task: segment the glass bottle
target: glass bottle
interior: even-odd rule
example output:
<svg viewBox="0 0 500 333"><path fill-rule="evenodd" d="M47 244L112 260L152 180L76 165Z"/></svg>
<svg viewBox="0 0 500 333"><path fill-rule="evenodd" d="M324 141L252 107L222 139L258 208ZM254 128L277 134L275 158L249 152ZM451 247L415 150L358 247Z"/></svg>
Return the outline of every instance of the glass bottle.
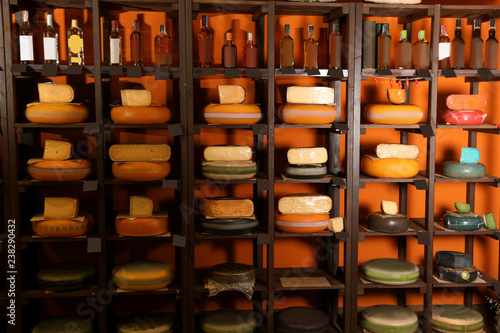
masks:
<svg viewBox="0 0 500 333"><path fill-rule="evenodd" d="M338 69L342 68L341 67L342 44L342 36L339 30L339 24L333 24L332 32L329 37L329 68Z"/></svg>
<svg viewBox="0 0 500 333"><path fill-rule="evenodd" d="M165 25L160 25L160 32L155 38L155 65L158 66L167 66L167 67L172 65L172 39L170 35L166 32Z"/></svg>
<svg viewBox="0 0 500 333"><path fill-rule="evenodd" d="M495 24L495 20L490 18L489 29L489 36L485 43L485 49L484 68L491 69L498 69L498 41L495 36L496 29Z"/></svg>
<svg viewBox="0 0 500 333"><path fill-rule="evenodd" d="M483 41L481 38L481 21L478 19L474 19L473 34L470 45L470 59L469 68L474 69L479 69L483 68Z"/></svg>
<svg viewBox="0 0 500 333"><path fill-rule="evenodd" d="M202 15L202 26L200 31L197 36L198 40L199 62L199 67L211 67L212 43L211 39L211 35L207 25L208 19L206 15Z"/></svg>
<svg viewBox="0 0 500 333"><path fill-rule="evenodd" d="M233 68L237 67L237 49L236 45L233 44L232 39L232 33L228 32L226 32L226 41L224 45L222 47L222 67L227 68Z"/></svg>
<svg viewBox="0 0 500 333"><path fill-rule="evenodd" d="M304 68L307 69L318 68L318 60L317 62L318 54L318 42L314 38L314 26L309 24L308 29L308 38L304 42Z"/></svg>
<svg viewBox="0 0 500 333"><path fill-rule="evenodd" d="M119 33L118 25L118 21L113 19L112 23L112 27L111 32L109 37L110 47L110 65L113 66L113 65L120 66L122 65L122 38Z"/></svg>
<svg viewBox="0 0 500 333"><path fill-rule="evenodd" d="M290 35L290 25L286 23L284 35L280 43L280 68L294 68L294 41Z"/></svg>
<svg viewBox="0 0 500 333"><path fill-rule="evenodd" d="M244 48L243 65L243 67L248 68L257 68L258 66L258 48L256 44L254 43L253 38L253 33L248 33L248 38L247 43Z"/></svg>
<svg viewBox="0 0 500 333"><path fill-rule="evenodd" d="M452 69L465 69L465 59L464 55L465 43L461 36L461 19L456 19L455 37L451 43L450 61L450 65Z"/></svg>
<svg viewBox="0 0 500 333"><path fill-rule="evenodd" d="M29 12L23 9L22 14L22 22L21 29L19 35L20 62L22 64L32 64L34 61L33 33L30 26L29 19Z"/></svg>
<svg viewBox="0 0 500 333"><path fill-rule="evenodd" d="M425 69L430 69L430 46L429 42L425 38L425 30L419 30L418 35L418 39L415 43L413 53L414 62L414 66L416 70Z"/></svg>
<svg viewBox="0 0 500 333"><path fill-rule="evenodd" d="M389 33L389 24L385 22L382 26L382 30L377 39L377 59L378 65L377 63L377 68L390 68L391 50L391 37Z"/></svg>
<svg viewBox="0 0 500 333"><path fill-rule="evenodd" d="M450 38L448 37L447 30L447 26L445 25L441 25L441 30L439 38L438 67L440 69L445 70L450 69Z"/></svg>
<svg viewBox="0 0 500 333"><path fill-rule="evenodd" d="M68 38L69 65L84 65L84 51L83 32L78 26L78 19L72 19L71 28L67 31Z"/></svg>
<svg viewBox="0 0 500 333"><path fill-rule="evenodd" d="M139 21L137 20L133 20L133 30L130 36L131 61L131 66L142 66L142 36L139 29Z"/></svg>
<svg viewBox="0 0 500 333"><path fill-rule="evenodd" d="M53 26L53 14L47 14L47 26L43 34L43 39L44 61L45 64L59 64L58 45L58 35Z"/></svg>
<svg viewBox="0 0 500 333"><path fill-rule="evenodd" d="M395 68L400 69L412 69L412 47L411 43L407 38L407 30L401 30L400 35L400 39L395 45Z"/></svg>

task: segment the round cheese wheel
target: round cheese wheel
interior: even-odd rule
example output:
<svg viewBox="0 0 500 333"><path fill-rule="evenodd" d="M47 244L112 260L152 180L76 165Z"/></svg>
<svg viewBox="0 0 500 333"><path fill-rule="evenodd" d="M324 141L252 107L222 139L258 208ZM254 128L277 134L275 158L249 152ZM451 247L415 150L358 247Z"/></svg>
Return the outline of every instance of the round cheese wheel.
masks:
<svg viewBox="0 0 500 333"><path fill-rule="evenodd" d="M467 307L459 305L434 305L432 308L432 328L437 331L441 332L452 333L456 332L479 333L483 331L484 321L482 315L478 312Z"/></svg>
<svg viewBox="0 0 500 333"><path fill-rule="evenodd" d="M303 332L316 333L325 332L330 326L330 321L328 316L322 311L316 308L295 306L297 307L290 307L280 310L276 315L276 325L277 331L282 333L287 332Z"/></svg>
<svg viewBox="0 0 500 333"><path fill-rule="evenodd" d="M286 169L286 175L291 178L302 179L312 179L323 178L327 173L327 168L325 164L307 165L299 165L289 164Z"/></svg>
<svg viewBox="0 0 500 333"><path fill-rule="evenodd" d="M367 227L372 230L379 232L388 233L399 233L407 231L409 224L409 220L406 215L400 214L388 215L380 212L376 212L369 215L367 219Z"/></svg>
<svg viewBox="0 0 500 333"><path fill-rule="evenodd" d="M200 319L201 330L206 333L250 333L255 330L257 323L253 311L245 310L222 309L206 312Z"/></svg>
<svg viewBox="0 0 500 333"><path fill-rule="evenodd" d="M292 233L310 233L319 232L324 230L328 227L329 214L283 214L276 210L275 215L275 228L282 231Z"/></svg>
<svg viewBox="0 0 500 333"><path fill-rule="evenodd" d="M211 267L210 272L210 279L217 283L226 284L242 283L255 282L255 269L253 266L239 263L224 263Z"/></svg>
<svg viewBox="0 0 500 333"><path fill-rule="evenodd" d="M115 178L128 181L150 181L159 180L163 179L169 175L171 170L171 165L169 161L165 162L114 162L112 165L112 172Z"/></svg>
<svg viewBox="0 0 500 333"><path fill-rule="evenodd" d="M45 181L63 181L80 180L85 178L91 173L91 164L89 160L64 160L62 161L42 161L34 163L28 166L28 173L35 179Z"/></svg>
<svg viewBox="0 0 500 333"><path fill-rule="evenodd" d="M60 263L47 266L37 271L36 278L39 286L43 289L49 291L69 291L83 289L93 284L96 271L94 267L90 265L82 263Z"/></svg>
<svg viewBox="0 0 500 333"><path fill-rule="evenodd" d="M244 234L253 233L257 229L259 224L258 220L254 219L238 218L216 218L212 219L202 219L200 224L203 231L210 234L221 235L240 235Z"/></svg>
<svg viewBox="0 0 500 333"><path fill-rule="evenodd" d="M38 221L32 221L32 228L35 233L40 236L45 237L74 237L84 235L88 233L92 229L94 224L94 220L91 215L87 215L83 221L80 221L68 219L54 219Z"/></svg>
<svg viewBox="0 0 500 333"><path fill-rule="evenodd" d="M414 283L419 277L419 268L414 264L405 260L389 258L380 258L378 259L373 259L365 263L363 267L363 272L366 278L373 282L388 285L404 285Z"/></svg>
<svg viewBox="0 0 500 333"><path fill-rule="evenodd" d="M142 237L158 235L166 233L168 229L169 222L167 217L136 217L132 218L115 218L115 229L116 233L121 235L128 236Z"/></svg>
<svg viewBox="0 0 500 333"><path fill-rule="evenodd" d="M460 214L452 212L447 212L443 217L443 223L444 227L450 229L454 230L467 231L474 231L478 230L482 228L484 224L484 220L480 215L472 213L464 214Z"/></svg>
<svg viewBox="0 0 500 333"><path fill-rule="evenodd" d="M458 283L467 283L475 281L477 278L478 273L477 269L473 266L465 269L454 269L442 266L438 266L438 277L443 280Z"/></svg>
<svg viewBox="0 0 500 333"><path fill-rule="evenodd" d="M392 104L369 104L364 109L364 119L368 122L378 124L415 124L420 122L423 117L423 110L419 106L415 105L399 104L400 105Z"/></svg>
<svg viewBox="0 0 500 333"><path fill-rule="evenodd" d="M205 121L210 124L254 124L259 122L262 117L262 112L258 105L252 104L209 104L203 109Z"/></svg>
<svg viewBox="0 0 500 333"><path fill-rule="evenodd" d="M473 94L450 94L446 99L446 105L449 109L456 110L479 110L483 109L486 105L487 99L485 95Z"/></svg>
<svg viewBox="0 0 500 333"><path fill-rule="evenodd" d="M155 290L163 288L169 285L172 281L174 277L174 271L170 264L158 261L134 261L116 266L113 270L113 279L115 284L120 288L133 291L140 291Z"/></svg>
<svg viewBox="0 0 500 333"><path fill-rule="evenodd" d="M117 324L116 331L118 333L132 333L136 332L151 333L167 333L171 332L174 325L174 321L170 318L160 315L148 314L143 315L130 315L125 319L121 321Z"/></svg>
<svg viewBox="0 0 500 333"><path fill-rule="evenodd" d="M204 161L202 167L202 173L205 177L209 179L222 180L226 180L247 179L251 178L256 175L257 169L257 164L253 161Z"/></svg>
<svg viewBox="0 0 500 333"><path fill-rule="evenodd" d="M486 116L486 114L481 111L476 110L466 111L462 111L448 110L443 113L443 119L446 123L456 125L475 125L482 124Z"/></svg>
<svg viewBox="0 0 500 333"><path fill-rule="evenodd" d="M411 178L418 174L419 168L418 160L410 159L377 158L373 158L369 156L366 156L362 158L360 166L362 172L370 176L381 178Z"/></svg>
<svg viewBox="0 0 500 333"><path fill-rule="evenodd" d="M300 104L283 104L279 107L278 114L279 119L284 123L297 124L330 124L336 120L336 111L335 106L331 105Z"/></svg>
<svg viewBox="0 0 500 333"><path fill-rule="evenodd" d="M77 123L85 121L88 117L88 110L84 105L78 104L68 104L46 103L33 103L26 106L26 117L30 122L37 123L57 124L68 123Z"/></svg>
<svg viewBox="0 0 500 333"><path fill-rule="evenodd" d="M443 166L443 174L447 177L453 178L468 179L474 179L481 178L486 176L486 169L484 164L480 163L469 163L449 162L445 162Z"/></svg>
<svg viewBox="0 0 500 333"><path fill-rule="evenodd" d="M144 107L136 106L114 106L111 110L110 114L111 118L115 123L124 124L159 124L168 122L171 118L171 110L166 106L148 106Z"/></svg>
<svg viewBox="0 0 500 333"><path fill-rule="evenodd" d="M86 319L75 316L59 316L57 317L52 317L43 319L39 323L35 325L31 331L31 333L64 333L68 332L68 327L71 327L71 331L75 332L84 333L92 333L92 326Z"/></svg>
<svg viewBox="0 0 500 333"><path fill-rule="evenodd" d="M377 305L369 307L362 312L360 320L361 326L370 331L376 333L386 333L390 332L407 333L412 333L417 331L418 327L418 318L416 314L408 309L403 307L392 305Z"/></svg>

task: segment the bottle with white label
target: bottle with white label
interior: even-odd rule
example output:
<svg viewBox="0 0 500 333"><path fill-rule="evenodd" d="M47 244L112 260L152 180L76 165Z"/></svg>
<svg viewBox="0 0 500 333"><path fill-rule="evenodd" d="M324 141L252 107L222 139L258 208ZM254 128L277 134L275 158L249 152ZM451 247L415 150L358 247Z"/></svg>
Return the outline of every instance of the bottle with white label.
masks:
<svg viewBox="0 0 500 333"><path fill-rule="evenodd" d="M47 14L47 26L45 31L43 34L44 64L59 64L58 45L58 35L53 26L53 14Z"/></svg>
<svg viewBox="0 0 500 333"><path fill-rule="evenodd" d="M30 26L29 19L29 11L22 11L22 20L23 20L21 28L19 35L20 61L21 64L32 64L34 61L33 33Z"/></svg>
<svg viewBox="0 0 500 333"><path fill-rule="evenodd" d="M69 65L84 65L84 51L83 32L78 26L78 19L72 19L71 28L67 31L68 38Z"/></svg>
<svg viewBox="0 0 500 333"><path fill-rule="evenodd" d="M441 30L439 38L439 40L438 65L439 69L445 70L450 69L450 47L451 45L449 36L448 38L447 30L447 26L445 25L441 25Z"/></svg>
<svg viewBox="0 0 500 333"><path fill-rule="evenodd" d="M113 66L121 66L122 64L122 38L119 33L118 25L118 21L113 19L112 24L112 29L109 37L110 45L110 65Z"/></svg>

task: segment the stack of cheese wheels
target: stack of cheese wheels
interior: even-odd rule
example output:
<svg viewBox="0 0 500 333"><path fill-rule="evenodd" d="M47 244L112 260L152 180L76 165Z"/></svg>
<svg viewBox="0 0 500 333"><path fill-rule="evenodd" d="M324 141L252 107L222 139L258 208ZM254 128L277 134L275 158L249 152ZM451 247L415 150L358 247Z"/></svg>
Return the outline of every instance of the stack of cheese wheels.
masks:
<svg viewBox="0 0 500 333"><path fill-rule="evenodd" d="M363 272L366 278L373 282L386 285L405 285L413 283L419 278L419 268L414 264L405 260L389 258L380 258L378 259L373 259L365 263L363 267Z"/></svg>
<svg viewBox="0 0 500 333"><path fill-rule="evenodd" d="M77 123L85 121L88 116L88 111L86 107L80 103L71 103L74 98L74 92L72 87L66 84L44 83L38 83L39 101L31 103L26 106L26 117L30 122L37 123L57 124L66 123Z"/></svg>
<svg viewBox="0 0 500 333"><path fill-rule="evenodd" d="M201 222L201 227L203 231L210 234L225 235L240 235L254 232L258 226L258 221L255 217L254 212L254 206L252 201L248 199L240 198L214 197L216 198L206 198L201 203L201 213L204 217Z"/></svg>
<svg viewBox="0 0 500 333"><path fill-rule="evenodd" d="M75 332L84 333L92 333L92 325L85 318L74 316L59 316L57 317L51 317L43 319L35 325L31 331L31 333L59 333L68 332L68 328L71 327L71 331Z"/></svg>
<svg viewBox="0 0 500 333"><path fill-rule="evenodd" d="M414 145L398 144L379 144L376 149L376 156L367 155L362 158L360 167L362 172L369 176L381 178L411 178L418 174L419 168L419 164L417 159L418 153L418 147Z"/></svg>
<svg viewBox="0 0 500 333"><path fill-rule="evenodd" d="M122 104L118 106L114 106L111 110L110 114L111 118L115 123L126 124L159 124L168 122L171 118L171 111L167 106L157 105L152 105L152 95L149 90L141 89L126 89L120 91Z"/></svg>
<svg viewBox="0 0 500 333"><path fill-rule="evenodd" d="M254 124L259 122L263 116L258 105L254 104L242 104L246 98L246 90L241 85L218 85L219 100L220 104L210 104L205 107L203 111L206 122L210 124Z"/></svg>
<svg viewBox="0 0 500 333"><path fill-rule="evenodd" d="M90 161L83 159L71 159L73 152L73 145L67 141L59 140L45 140L43 158L31 159L27 162L29 174L35 179L45 181L63 181L80 180L85 178L91 173L91 165Z"/></svg>
<svg viewBox="0 0 500 333"><path fill-rule="evenodd" d="M278 116L281 121L285 123L296 124L329 124L335 121L336 117L336 110L334 104L334 89L329 87L315 87L291 86L287 88L286 98L287 103L280 106L278 112Z"/></svg>
<svg viewBox="0 0 500 333"><path fill-rule="evenodd" d="M116 266L113 270L113 279L115 284L120 288L132 291L142 291L162 289L170 284L174 278L174 270L170 264L158 261L134 261Z"/></svg>
<svg viewBox="0 0 500 333"><path fill-rule="evenodd" d="M447 177L453 178L468 179L474 179L481 178L486 176L486 169L485 164L479 163L480 157L480 151L476 148L462 147L462 151L460 159L460 162L454 162L450 161L444 163L443 168L443 175Z"/></svg>
<svg viewBox="0 0 500 333"><path fill-rule="evenodd" d="M477 333L483 332L484 321L482 315L477 311L461 305L434 305L432 308L432 326L433 330L441 332L450 333L458 332Z"/></svg>
<svg viewBox="0 0 500 333"><path fill-rule="evenodd" d="M309 307L293 306L295 307L290 307L280 310L276 315L276 331L280 333L303 332L320 333L325 332L329 332L330 326L330 319L324 312L315 308Z"/></svg>
<svg viewBox="0 0 500 333"><path fill-rule="evenodd" d="M253 333L257 324L253 311L246 310L224 309L220 309L218 310L208 311L200 319L201 330L206 333Z"/></svg>
<svg viewBox="0 0 500 333"><path fill-rule="evenodd" d="M139 332L148 333L169 333L173 331L174 321L170 318L166 316L153 314L145 314L143 315L132 315L121 321L117 325L116 329L116 333L141 333Z"/></svg>
<svg viewBox="0 0 500 333"><path fill-rule="evenodd" d="M110 147L109 152L110 159L114 162L112 165L112 174L118 179L129 181L151 181L163 179L169 175L171 170L171 165L169 161L171 154L170 146L166 144L116 144Z"/></svg>
<svg viewBox="0 0 500 333"><path fill-rule="evenodd" d="M219 145L215 146L209 146L204 149L204 158L202 162L202 174L207 178L217 180L235 180L252 178L257 173L257 166L255 161L252 161L252 150L249 146L226 145Z"/></svg>
<svg viewBox="0 0 500 333"><path fill-rule="evenodd" d="M79 214L79 202L78 198L68 197L46 197L44 200L44 213L35 215L31 220L33 231L38 235L44 237L74 237L84 235L90 231L93 227L94 221L92 216L88 214Z"/></svg>
<svg viewBox="0 0 500 333"><path fill-rule="evenodd" d="M381 211L370 214L367 219L367 227L372 230L379 232L388 233L398 233L407 231L409 225L409 221L406 215L398 213L397 203L392 201L382 200L381 203Z"/></svg>
<svg viewBox="0 0 500 333"><path fill-rule="evenodd" d="M118 235L141 237L159 235L168 232L168 213L159 211L155 212L153 210L153 202L150 198L143 196L130 196L130 206L128 214L124 212L118 214L115 220L115 230Z"/></svg>
<svg viewBox="0 0 500 333"><path fill-rule="evenodd" d="M290 148L287 153L288 164L286 171L286 175L291 178L306 179L312 179L323 178L327 173L327 168L325 164L328 159L328 154L326 148L322 147L315 147L311 148Z"/></svg>
<svg viewBox="0 0 500 333"><path fill-rule="evenodd" d="M93 266L82 263L60 263L58 264L52 264L37 271L36 278L39 286L43 289L49 291L71 291L85 288L94 284L96 270Z"/></svg>
<svg viewBox="0 0 500 333"><path fill-rule="evenodd" d="M435 257L438 268L438 275L440 279L447 281L458 283L466 283L476 281L478 272L472 263L472 257L468 254L455 251L437 251Z"/></svg>
<svg viewBox="0 0 500 333"><path fill-rule="evenodd" d="M377 104L368 104L364 109L364 118L366 122L377 124L415 124L420 122L423 117L423 112L422 108L416 105L404 104L400 104L381 103Z"/></svg>
<svg viewBox="0 0 500 333"><path fill-rule="evenodd" d="M374 306L370 306L362 312L360 319L361 326L371 332L382 333L396 332L401 333L412 333L418 331L418 318L416 314L408 309L403 307L392 305L378 305Z"/></svg>
<svg viewBox="0 0 500 333"><path fill-rule="evenodd" d="M443 119L447 124L460 125L475 125L482 124L486 116L486 114L481 111L486 105L487 101L486 96L482 95L468 95L452 94L447 97L446 103L448 110L443 113Z"/></svg>
<svg viewBox="0 0 500 333"><path fill-rule="evenodd" d="M474 231L478 230L482 228L484 224L484 219L479 215L472 212L469 204L461 203L454 203L457 210L456 212L451 211L447 211L443 218L443 223L444 227L452 230L467 231Z"/></svg>

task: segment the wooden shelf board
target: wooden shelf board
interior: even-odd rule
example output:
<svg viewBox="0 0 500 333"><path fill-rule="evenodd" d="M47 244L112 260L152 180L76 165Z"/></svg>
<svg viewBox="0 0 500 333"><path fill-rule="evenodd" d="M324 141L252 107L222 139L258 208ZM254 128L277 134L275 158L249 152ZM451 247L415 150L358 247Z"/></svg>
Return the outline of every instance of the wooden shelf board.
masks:
<svg viewBox="0 0 500 333"><path fill-rule="evenodd" d="M336 233L327 230L319 232L309 233L292 233L284 232L279 230L275 230L275 237L278 238L302 238L323 237L335 237ZM346 238L341 238L339 241L343 242Z"/></svg>
<svg viewBox="0 0 500 333"><path fill-rule="evenodd" d="M364 124L360 124L360 128L373 129L398 129L396 130L405 129L410 129L408 130L418 129L423 125L427 125L426 123L412 124L380 124L362 123Z"/></svg>
<svg viewBox="0 0 500 333"><path fill-rule="evenodd" d="M27 65L27 71L22 73L23 74L42 73L43 65L44 64L31 64ZM72 75L67 73L69 65L58 65L59 69L57 74L62 76L63 75ZM90 66L84 65L83 68L82 73L93 74L95 73L95 68L94 66ZM66 3L66 5L61 6L57 6L55 7L75 8L79 8L77 7L68 7L67 3L71 3L73 6L73 2L78 3L78 1L50 1L53 2L57 2Z"/></svg>
<svg viewBox="0 0 500 333"><path fill-rule="evenodd" d="M139 237L127 236L123 236L118 234L113 231L109 231L106 235L105 239L107 240L105 241L159 241L163 240L171 242L173 235L167 236L145 236Z"/></svg>
<svg viewBox="0 0 500 333"><path fill-rule="evenodd" d="M424 180L427 179L423 176L419 174L413 177L409 178L382 178L372 177L361 173L359 179L360 183L411 183L415 181L416 180Z"/></svg>
<svg viewBox="0 0 500 333"><path fill-rule="evenodd" d="M195 124L194 127L196 129L216 129L220 128L229 129L247 129L251 130L252 129L252 125L248 124Z"/></svg>
<svg viewBox="0 0 500 333"><path fill-rule="evenodd" d="M166 290L161 290L139 291L119 291L116 289L111 289L110 291L111 295L118 296L130 296L145 295L149 296L154 295L174 295L181 294L183 290L179 287L177 287L169 285Z"/></svg>
<svg viewBox="0 0 500 333"><path fill-rule="evenodd" d="M410 78L417 77L415 69L402 69L390 68L392 75L382 75L377 73L377 69L371 69L363 68L362 71L361 75L364 76L368 76L399 77L405 78L406 77Z"/></svg>
<svg viewBox="0 0 500 333"><path fill-rule="evenodd" d="M386 285L375 283L366 283L362 281L364 280L358 279L358 288L361 289L415 289L415 288L423 290L427 287L424 281L420 278L415 282L410 284L400 285Z"/></svg>
<svg viewBox="0 0 500 333"><path fill-rule="evenodd" d="M210 184L216 185L233 184L256 184L259 180L263 181L267 181L267 179L261 177L257 178L253 177L255 178L236 180L222 180L204 179L196 178L195 181L196 186L197 185Z"/></svg>
<svg viewBox="0 0 500 333"><path fill-rule="evenodd" d="M141 66L141 75L144 76L151 75L155 75L156 71L158 67L154 66ZM176 79L180 78L180 68L178 67L162 67L164 68L168 68L170 73L170 78L172 79ZM101 73L105 75L109 75L111 70L113 66L102 66L101 69ZM120 67L124 68L123 69L123 74L117 76L122 76L126 77L126 68L129 67L125 65Z"/></svg>
<svg viewBox="0 0 500 333"><path fill-rule="evenodd" d="M267 13L268 3L265 1L253 1L243 0L245 1L225 0L214 1L208 0L193 0L193 8L199 7L199 12L206 13L231 14L237 13L240 14L254 14L258 12L263 12Z"/></svg>
<svg viewBox="0 0 500 333"><path fill-rule="evenodd" d="M296 129L300 128L313 129L332 129L334 128L334 124L315 125L313 124L298 124L280 123L275 124L275 128L285 128Z"/></svg>
<svg viewBox="0 0 500 333"><path fill-rule="evenodd" d="M105 129L167 129L169 125L170 124L164 123L160 124L110 124L106 124L102 127Z"/></svg>
<svg viewBox="0 0 500 333"><path fill-rule="evenodd" d="M82 186L85 181L91 181L96 179L77 180L71 181L42 181L33 179L29 179L25 178L27 179L22 179L17 182L18 187L19 186L43 186L70 185L78 185Z"/></svg>
<svg viewBox="0 0 500 333"><path fill-rule="evenodd" d="M494 177L490 175L486 175L485 177L474 179L451 178L449 178L441 174L436 173L435 180L435 182L456 183L489 183L493 184L496 183L499 178Z"/></svg>
<svg viewBox="0 0 500 333"><path fill-rule="evenodd" d="M291 178L283 179L282 174L285 174L283 173L277 173L275 177L275 183L320 183L324 184L333 183L337 183L334 181L332 182L332 180L336 179L339 183L343 183L345 189L345 185L346 181L345 178L329 174L328 175L323 177L324 178L307 179Z"/></svg>
<svg viewBox="0 0 500 333"><path fill-rule="evenodd" d="M20 239L21 243L35 243L58 242L60 243L65 242L87 242L88 238L97 237L98 237L98 233L93 233L85 235L86 236L72 237L32 237L36 234L33 233L31 234L26 234L21 236Z"/></svg>
<svg viewBox="0 0 500 333"><path fill-rule="evenodd" d="M448 236L467 235L487 235L492 236L494 237L496 232L498 232L498 230L495 231L484 228L484 227L478 230L474 231L462 231L445 229L442 222L434 222L434 235L440 235L440 236L444 235Z"/></svg>
<svg viewBox="0 0 500 333"><path fill-rule="evenodd" d="M85 123L62 124L51 124L29 123L15 123L15 128L30 128L45 129L43 128L52 129L52 128L59 129L82 129L85 127Z"/></svg>
<svg viewBox="0 0 500 333"><path fill-rule="evenodd" d="M476 78L480 80L484 80L483 79L479 72L475 69L455 69L454 71L457 77L474 78ZM494 77L495 78L499 78L500 76L500 70L490 70ZM438 70L438 76L443 77L444 77L441 70Z"/></svg>
<svg viewBox="0 0 500 333"><path fill-rule="evenodd" d="M329 68L320 68L318 69L319 73L318 75L310 75L308 74L306 69L299 68L295 68L295 74L284 74L282 73L280 68L276 68L275 71L275 76L279 78L280 76L287 77L295 77L300 76L324 78L330 78L329 72ZM349 78L348 77L349 74L347 69L343 69L342 71L343 77L340 81L345 81ZM334 80L338 80L338 78L333 78Z"/></svg>
<svg viewBox="0 0 500 333"><path fill-rule="evenodd" d="M326 271L327 270L317 267L292 267L288 268L275 268L274 285L275 290L290 290L294 291L305 290L341 290L341 294L344 294L345 285L331 273ZM318 286L312 287L305 286L303 287L299 286L283 287L280 278L282 277L289 277L291 278L296 277L300 278L315 277L324 277L328 282L331 286Z"/></svg>
<svg viewBox="0 0 500 333"><path fill-rule="evenodd" d="M316 2L312 4L303 2L277 1L276 4L276 15L298 15L319 16L329 15L332 11L338 10L342 12L338 13L340 17L347 15L349 12L348 4L344 3L330 2Z"/></svg>
<svg viewBox="0 0 500 333"><path fill-rule="evenodd" d="M383 5L371 3L363 3L363 12L364 16L379 17L397 17L402 18L411 17L422 18L421 16L425 17L430 16L429 14L433 13L434 5L412 5L404 4L406 5L394 4L383 4Z"/></svg>
<svg viewBox="0 0 500 333"><path fill-rule="evenodd" d="M449 282L440 282L433 278L433 288L455 288L478 287L489 287L493 286L493 283L497 281L497 280L481 271L478 271L478 279L480 278L484 280L484 282L459 283ZM434 272L433 276L437 277L437 272Z"/></svg>
<svg viewBox="0 0 500 333"><path fill-rule="evenodd" d="M255 232L250 234L236 235L222 235L208 234L200 232L196 232L195 235L195 239L202 240L213 240L234 239L254 239L259 237L259 235L263 235L268 234L262 231L257 231Z"/></svg>
<svg viewBox="0 0 500 333"><path fill-rule="evenodd" d="M440 123L441 124L437 124L436 128L439 129L461 129L469 131L473 131L487 133L496 134L500 134L500 129L498 125L494 124L490 124L470 125L456 125Z"/></svg>
<svg viewBox="0 0 500 333"><path fill-rule="evenodd" d="M151 181L129 181L112 178L105 180L105 184L108 185L156 185L156 184L160 185L163 183L163 179L159 180ZM164 180L172 180L177 182L177 187L178 189L181 183L181 180L177 178L168 178Z"/></svg>
<svg viewBox="0 0 500 333"><path fill-rule="evenodd" d="M178 10L178 0L169 0L161 1L157 0L144 2L139 1L125 0L101 0L100 2L103 6L113 10L120 9L126 11L126 10L147 11L165 11Z"/></svg>
<svg viewBox="0 0 500 333"><path fill-rule="evenodd" d="M81 290L62 292L47 292L41 289L31 289L25 290L21 292L21 299L44 298L60 298L81 297L94 296L99 290L98 286L92 286Z"/></svg>
<svg viewBox="0 0 500 333"><path fill-rule="evenodd" d="M441 18L458 18L481 19L486 20L492 18L500 18L500 6L472 5L441 5Z"/></svg>
<svg viewBox="0 0 500 333"><path fill-rule="evenodd" d="M361 225L360 223L358 230L359 234L363 236L364 237L383 237L406 236L416 236L418 232L427 232L417 223L418 219L415 219L411 218L410 221L409 226L411 230L399 233L386 233L374 231L369 230L365 224ZM363 223L367 223L364 220ZM368 229L369 231L366 230Z"/></svg>
<svg viewBox="0 0 500 333"><path fill-rule="evenodd" d="M202 68L198 67L194 67L193 70L193 78L198 79L203 76L203 79L207 79L211 77L213 77L217 79L221 79L222 78L220 77L225 75L225 69L227 68L217 67L210 67L215 71L215 75L209 75L201 74ZM258 79L267 79L269 75L269 72L267 68L256 68L259 72L259 77L253 77L249 76L249 78ZM248 68L235 68L238 70L240 78L241 77L247 77L246 74L246 69Z"/></svg>

